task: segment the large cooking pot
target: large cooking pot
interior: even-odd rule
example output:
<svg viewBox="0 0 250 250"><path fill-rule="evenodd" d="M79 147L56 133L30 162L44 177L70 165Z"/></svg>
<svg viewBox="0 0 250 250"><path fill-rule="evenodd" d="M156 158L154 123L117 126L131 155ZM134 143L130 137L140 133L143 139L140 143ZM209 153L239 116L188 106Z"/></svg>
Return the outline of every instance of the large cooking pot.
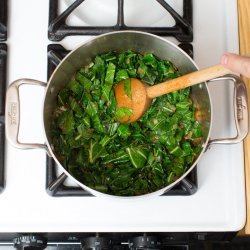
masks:
<svg viewBox="0 0 250 250"><path fill-rule="evenodd" d="M183 51L179 47L164 39L154 35L142 32L128 31L122 31L120 32L113 32L98 36L86 42L75 49L64 58L55 70L47 83L29 79L20 79L12 83L7 90L6 105L6 133L7 139L15 146L22 149L33 148L41 148L46 149L47 153L52 157L63 170L65 174L72 177L84 189L95 195L112 196L95 190L78 181L67 172L57 158L52 147L52 140L50 135L52 115L56 102L58 93L69 81L75 73L81 66L89 64L96 55L111 51L122 51L131 50L142 54L150 52L163 59L167 59L173 62L182 74L186 74L198 69L194 61ZM233 138L229 138L210 140L210 136L212 116L212 105L207 83L202 83L191 87L192 98L200 113L199 120L202 125L204 137L204 142L202 146L202 150L197 158L190 168L178 179L173 183L159 190L149 194L142 195L142 196L155 195L159 195L170 189L184 178L194 168L208 146L214 143L237 143L243 140L248 132L248 120L247 97L245 85L243 81L238 77L233 75L229 75L219 79L226 79L234 82L235 91L234 98L234 113L237 136ZM33 84L42 86L46 88L43 106L43 115L44 129L46 140L45 144L39 144L21 143L18 141L19 119L19 86L23 84Z"/></svg>

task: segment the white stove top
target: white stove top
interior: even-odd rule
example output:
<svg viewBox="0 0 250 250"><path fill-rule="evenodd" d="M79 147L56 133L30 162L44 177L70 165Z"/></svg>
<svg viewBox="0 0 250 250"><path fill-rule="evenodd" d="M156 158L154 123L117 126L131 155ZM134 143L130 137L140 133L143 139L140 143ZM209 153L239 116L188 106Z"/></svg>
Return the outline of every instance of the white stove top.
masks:
<svg viewBox="0 0 250 250"><path fill-rule="evenodd" d="M244 169L243 147L242 143L234 145L214 145L205 153L198 165L198 191L190 196L163 196L151 198L134 200L120 199L109 199L93 197L50 197L45 190L45 166L46 153L41 150L17 150L7 143L6 148L6 187L0 195L0 232L152 232L235 231L239 230L244 226L246 213L245 208ZM8 84L17 79L25 77L46 81L47 75L47 45L51 43L47 38L48 15L49 1L11 0L9 6L8 53ZM237 0L203 0L193 1L194 13L194 39L192 43L194 47L194 59L200 68L218 63L223 52L228 51L238 53L237 6ZM44 90L33 86L23 86L21 90L21 118L20 141L29 142L44 142L42 123L42 105ZM232 92L231 85L226 83L211 83L210 87L214 111L212 136L217 138L232 136L235 132L232 114ZM59 43L68 49L72 49L91 37L67 37ZM173 6L182 1L168 1ZM175 38L166 38L176 43Z"/></svg>

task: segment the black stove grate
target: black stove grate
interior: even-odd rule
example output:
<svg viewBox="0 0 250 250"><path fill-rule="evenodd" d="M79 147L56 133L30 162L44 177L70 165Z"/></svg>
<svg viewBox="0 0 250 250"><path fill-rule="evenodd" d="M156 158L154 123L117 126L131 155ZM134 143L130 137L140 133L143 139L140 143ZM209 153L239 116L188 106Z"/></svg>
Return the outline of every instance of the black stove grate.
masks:
<svg viewBox="0 0 250 250"><path fill-rule="evenodd" d="M58 177L56 171L58 167L55 161L51 158L47 156L46 165L46 190L50 196L56 196L93 196L89 192L85 190L80 187L70 186L65 185L64 182L68 176L64 173L59 176ZM185 178L177 185L163 195L190 195L194 194L197 190L198 183L197 176L197 170L196 168ZM48 57L48 65L47 74L48 80L57 66L60 62L70 51L66 50L62 45L58 44L50 44L47 49ZM193 58L193 48L191 44L185 43L178 45L185 51Z"/></svg>
<svg viewBox="0 0 250 250"><path fill-rule="evenodd" d="M66 20L71 14L84 0L76 0L64 11L60 14L58 14L58 8L59 0L50 0L49 7L49 15L48 38L52 41L61 41L65 37L71 35L99 35L108 32L122 30L137 30L152 33L161 36L170 36L174 37L181 42L191 42L193 39L193 26L192 28L193 11L192 0L183 0L183 15L181 16L167 3L163 0L156 0L173 18L175 21L175 25L166 27L139 27L129 26L125 25L124 18L124 0L118 0L117 23L113 26L72 26L67 24Z"/></svg>
<svg viewBox="0 0 250 250"><path fill-rule="evenodd" d="M6 85L6 78L7 58L7 45L2 43L0 43L0 193L4 188L4 167L5 147L5 105Z"/></svg>
<svg viewBox="0 0 250 250"><path fill-rule="evenodd" d="M0 3L0 41L6 41L7 37L7 16L8 4L8 0L1 0Z"/></svg>

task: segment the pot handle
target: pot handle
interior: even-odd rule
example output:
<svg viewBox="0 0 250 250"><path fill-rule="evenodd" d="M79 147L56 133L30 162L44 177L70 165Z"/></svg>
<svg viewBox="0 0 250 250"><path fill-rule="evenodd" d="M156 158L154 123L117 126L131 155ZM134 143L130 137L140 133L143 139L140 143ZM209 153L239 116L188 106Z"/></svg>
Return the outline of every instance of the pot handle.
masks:
<svg viewBox="0 0 250 250"><path fill-rule="evenodd" d="M210 82L221 80L229 80L234 82L234 116L237 134L235 137L229 138L213 139L208 142L208 147L212 144L233 144L241 142L247 136L248 132L248 124L249 122L248 113L247 92L246 87L244 82L239 76L233 75L229 74L231 75L226 75L222 77L216 78L209 81Z"/></svg>
<svg viewBox="0 0 250 250"><path fill-rule="evenodd" d="M6 131L6 136L9 142L15 147L22 149L34 149L41 148L46 150L49 155L49 153L48 148L46 144L30 143L23 143L18 140L20 121L20 108L19 87L23 84L30 84L39 86L46 87L46 83L39 81L31 79L20 79L15 81L8 87L6 95L6 119L5 117L6 126L5 133Z"/></svg>

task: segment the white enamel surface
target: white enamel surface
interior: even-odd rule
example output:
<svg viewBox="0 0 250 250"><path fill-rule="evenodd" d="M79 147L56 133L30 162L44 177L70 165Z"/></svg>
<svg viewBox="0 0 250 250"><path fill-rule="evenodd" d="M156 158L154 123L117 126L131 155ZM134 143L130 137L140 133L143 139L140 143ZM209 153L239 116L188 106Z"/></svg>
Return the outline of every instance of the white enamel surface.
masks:
<svg viewBox="0 0 250 250"><path fill-rule="evenodd" d="M6 143L6 188L0 196L0 232L87 232L150 231L154 232L201 231L235 231L241 229L245 222L245 202L243 148L242 143L235 145L215 145L204 154L198 166L199 189L193 196L157 197L137 200L107 199L92 197L74 197L54 198L49 196L45 190L45 152L41 150L18 150ZM51 43L47 38L48 8L49 1L10 0L8 48L8 84L19 78L25 77L46 81L47 75L47 44ZM194 10L194 59L200 68L218 63L221 55L225 51L238 52L237 8L236 0L202 0L193 2ZM22 124L20 131L20 141L35 142L43 142L41 105L43 100L44 89L31 86L25 86L21 88ZM235 131L232 116L232 84L222 83L214 83L209 85L214 108L212 137L217 137L234 135ZM67 37L60 43L70 50L90 37ZM161 25L161 19L153 21ZM149 15L140 15L148 20ZM75 21L80 21L79 17L74 17ZM177 43L176 39L170 38L173 42ZM170 1L173 7L175 1ZM127 22L134 23L132 19Z"/></svg>

